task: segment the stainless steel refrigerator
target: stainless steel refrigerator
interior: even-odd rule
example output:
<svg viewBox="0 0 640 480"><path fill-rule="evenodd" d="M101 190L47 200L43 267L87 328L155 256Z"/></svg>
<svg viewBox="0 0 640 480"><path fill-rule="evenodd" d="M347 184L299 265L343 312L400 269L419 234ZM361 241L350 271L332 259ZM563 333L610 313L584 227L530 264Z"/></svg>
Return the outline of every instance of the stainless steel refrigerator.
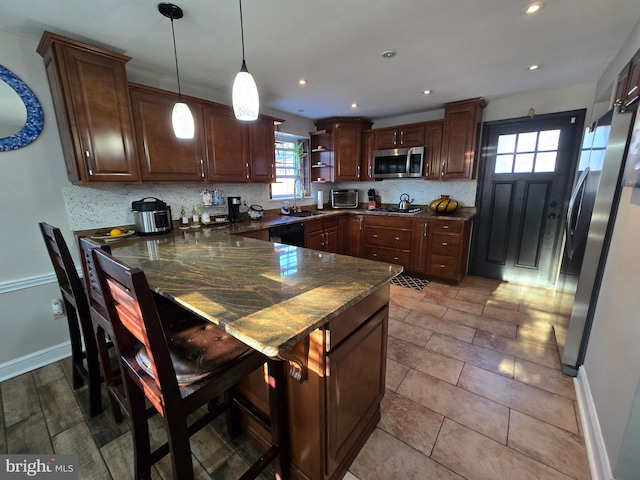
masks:
<svg viewBox="0 0 640 480"><path fill-rule="evenodd" d="M561 353L562 373L575 376L585 356L594 313L620 197L622 175L634 121L639 121L634 111L619 112L617 107L603 116L585 133L576 182L568 208L565 235L565 246L561 274L565 289L576 289L564 348Z"/></svg>

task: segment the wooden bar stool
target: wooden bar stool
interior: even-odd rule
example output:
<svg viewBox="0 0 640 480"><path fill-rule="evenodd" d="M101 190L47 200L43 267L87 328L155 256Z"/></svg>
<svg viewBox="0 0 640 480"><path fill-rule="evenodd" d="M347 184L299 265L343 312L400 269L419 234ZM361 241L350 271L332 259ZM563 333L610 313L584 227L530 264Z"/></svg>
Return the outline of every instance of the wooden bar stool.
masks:
<svg viewBox="0 0 640 480"><path fill-rule="evenodd" d="M88 385L90 402L90 413L92 417L102 412L101 395L101 381L97 347L92 326L87 298L80 279L66 243L59 229L41 221L39 226L46 245L47 251L52 262L66 310L71 346L73 371L72 378L73 388L77 389L86 383ZM84 351L82 345L84 339Z"/></svg>
<svg viewBox="0 0 640 480"><path fill-rule="evenodd" d="M254 479L279 454L278 470L281 479L289 479L290 464L287 395L287 380L283 362L269 359L226 333L211 323L195 317L187 318L168 327L163 326L143 271L123 263L100 249L93 249L95 270L103 293L104 305L113 327L116 348L119 352L133 433L135 460L135 478L149 479L151 466L167 453L171 454L174 479L192 479L193 473L189 437L223 412L227 411L227 427L231 436L238 434L240 414L238 409L242 409L272 433L272 444L268 449L241 478ZM238 395L237 382L262 366L268 363L269 379L270 418L265 418ZM169 442L151 452L145 398L151 403L163 418ZM203 405L208 405L206 413L189 426L186 418ZM216 401L224 392L224 402Z"/></svg>

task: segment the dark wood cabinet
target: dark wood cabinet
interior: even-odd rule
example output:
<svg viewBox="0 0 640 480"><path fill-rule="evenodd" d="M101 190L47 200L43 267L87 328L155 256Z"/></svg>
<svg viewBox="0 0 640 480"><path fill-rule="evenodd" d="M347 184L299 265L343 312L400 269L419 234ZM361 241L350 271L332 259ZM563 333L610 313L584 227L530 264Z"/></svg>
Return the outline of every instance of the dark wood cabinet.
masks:
<svg viewBox="0 0 640 480"><path fill-rule="evenodd" d="M209 166L209 179L213 182L227 182L244 183L250 181L251 175L249 161L249 150L248 133L245 124L239 122L231 109L221 106L206 105L204 109L204 121L207 153Z"/></svg>
<svg viewBox="0 0 640 480"><path fill-rule="evenodd" d="M410 269L412 227L412 219L386 216L373 215L364 217L363 245L364 247L364 258L402 265L406 270Z"/></svg>
<svg viewBox="0 0 640 480"><path fill-rule="evenodd" d="M425 146L425 123L416 123L379 129L375 129L375 150L390 149L404 147Z"/></svg>
<svg viewBox="0 0 640 480"><path fill-rule="evenodd" d="M274 127L274 119L270 117L260 116L257 120L248 124L249 137L250 173L250 180L254 183L271 183L275 181L275 150Z"/></svg>
<svg viewBox="0 0 640 480"><path fill-rule="evenodd" d="M308 377L301 383L289 378L289 419L291 440L292 478L303 478L311 480L337 480L343 477L376 426L380 418L380 404L385 392L386 353L387 349L389 284L386 284L330 321L327 325L315 331L293 348L299 358L303 358L308 368ZM268 411L268 397L264 373L261 368L241 382L241 390L251 403L264 412ZM269 439L269 433L260 429L247 415L242 421L258 438Z"/></svg>
<svg viewBox="0 0 640 480"><path fill-rule="evenodd" d="M375 130L366 130L362 132L362 137L361 178L362 181L373 181L380 180L373 177L373 156L375 149Z"/></svg>
<svg viewBox="0 0 640 480"><path fill-rule="evenodd" d="M43 57L50 86L69 179L75 183L140 183L140 176L129 93L125 65L129 57L84 44L56 34L44 32L36 51Z"/></svg>
<svg viewBox="0 0 640 480"><path fill-rule="evenodd" d="M361 180L362 131L371 127L371 122L358 118L334 118L319 121L315 123L317 130L311 133L312 166L322 164L329 166L321 178L334 182L349 181L357 181Z"/></svg>
<svg viewBox="0 0 640 480"><path fill-rule="evenodd" d="M364 216L361 215L350 214L346 216L347 224L347 234L344 243L344 254L356 257L363 257L363 246Z"/></svg>
<svg viewBox="0 0 640 480"><path fill-rule="evenodd" d="M615 103L620 105L623 112L625 110L637 101L640 96L640 49L625 67L619 76L616 88Z"/></svg>
<svg viewBox="0 0 640 480"><path fill-rule="evenodd" d="M427 275L448 281L458 283L466 276L468 260L471 221L435 219L429 221L428 231Z"/></svg>
<svg viewBox="0 0 640 480"><path fill-rule="evenodd" d="M335 253L339 253L341 246L340 241L339 218L333 217L331 218L312 220L305 222L305 248Z"/></svg>
<svg viewBox="0 0 640 480"><path fill-rule="evenodd" d="M194 116L195 128L194 139L180 139L175 137L171 121L172 110L177 100L177 94L134 84L130 84L130 91L139 157L142 181L155 183L164 182L183 182L202 183L208 181L208 170L202 108L201 104L187 97L182 97Z"/></svg>
<svg viewBox="0 0 640 480"><path fill-rule="evenodd" d="M439 179L442 157L442 148L443 126L444 122L440 120L425 122L425 143L424 174L424 178L429 179Z"/></svg>
<svg viewBox="0 0 640 480"><path fill-rule="evenodd" d="M478 145L482 114L482 110L486 105L486 101L480 98L445 104L445 113L443 130L442 153L442 159L440 169L440 179L471 179L475 176L476 154Z"/></svg>
<svg viewBox="0 0 640 480"><path fill-rule="evenodd" d="M411 260L410 271L421 274L428 274L429 244L429 221L426 219L416 219L413 221L411 247Z"/></svg>

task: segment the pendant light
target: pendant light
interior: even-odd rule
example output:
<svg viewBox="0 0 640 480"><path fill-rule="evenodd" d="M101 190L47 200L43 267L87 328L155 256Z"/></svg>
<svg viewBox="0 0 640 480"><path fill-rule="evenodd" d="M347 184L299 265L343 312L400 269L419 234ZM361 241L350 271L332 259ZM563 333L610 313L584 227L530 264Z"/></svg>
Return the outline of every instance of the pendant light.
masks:
<svg viewBox="0 0 640 480"><path fill-rule="evenodd" d="M242 0L239 0L240 10L241 35L242 47L242 66L234 81L232 92L232 100L235 117L239 120L246 121L252 121L258 119L259 107L259 97L257 87L254 79L247 69L245 58L242 7Z"/></svg>
<svg viewBox="0 0 640 480"><path fill-rule="evenodd" d="M193 116L188 106L182 99L179 74L176 45L174 27L173 23L174 19L179 19L183 17L183 12L181 8L176 5L169 3L159 3L158 8L159 12L164 16L170 19L171 21L176 72L178 87L178 99L172 110L172 124L175 136L182 139L190 139L194 137L194 121Z"/></svg>

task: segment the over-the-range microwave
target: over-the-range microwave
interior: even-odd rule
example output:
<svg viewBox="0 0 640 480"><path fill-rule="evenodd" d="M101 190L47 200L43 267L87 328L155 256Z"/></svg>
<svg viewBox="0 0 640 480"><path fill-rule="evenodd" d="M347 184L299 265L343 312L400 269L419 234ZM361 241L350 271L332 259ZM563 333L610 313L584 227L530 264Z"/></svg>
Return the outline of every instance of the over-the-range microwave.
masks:
<svg viewBox="0 0 640 480"><path fill-rule="evenodd" d="M400 148L374 151L373 158L373 178L392 178L415 177L422 177L423 173L424 155L425 147L416 147Z"/></svg>

